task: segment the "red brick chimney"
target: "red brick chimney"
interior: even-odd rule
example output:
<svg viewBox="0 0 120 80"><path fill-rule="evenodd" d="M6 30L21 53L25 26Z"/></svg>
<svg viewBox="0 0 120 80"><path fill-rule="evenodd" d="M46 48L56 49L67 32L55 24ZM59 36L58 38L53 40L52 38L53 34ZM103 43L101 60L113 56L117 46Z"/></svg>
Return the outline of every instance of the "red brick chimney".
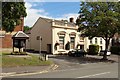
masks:
<svg viewBox="0 0 120 80"><path fill-rule="evenodd" d="M24 29L24 17L22 17L20 18L21 22L20 24L16 26L14 30L16 32L25 30Z"/></svg>

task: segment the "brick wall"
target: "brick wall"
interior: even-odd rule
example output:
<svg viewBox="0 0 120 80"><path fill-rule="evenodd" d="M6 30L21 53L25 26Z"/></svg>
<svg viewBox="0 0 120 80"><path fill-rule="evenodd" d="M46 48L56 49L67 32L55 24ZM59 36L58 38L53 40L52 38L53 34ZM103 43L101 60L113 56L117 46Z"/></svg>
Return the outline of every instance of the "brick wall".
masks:
<svg viewBox="0 0 120 80"><path fill-rule="evenodd" d="M5 34L5 36L4 37L0 37L0 44L3 44L1 45L0 45L0 49L1 47L4 48L12 48L12 35L10 34ZM21 19L22 23L21 21L21 24L15 27L14 32L23 31L24 27L24 19Z"/></svg>
<svg viewBox="0 0 120 80"><path fill-rule="evenodd" d="M6 34L5 37L2 37L2 48L12 48L12 35L10 34Z"/></svg>

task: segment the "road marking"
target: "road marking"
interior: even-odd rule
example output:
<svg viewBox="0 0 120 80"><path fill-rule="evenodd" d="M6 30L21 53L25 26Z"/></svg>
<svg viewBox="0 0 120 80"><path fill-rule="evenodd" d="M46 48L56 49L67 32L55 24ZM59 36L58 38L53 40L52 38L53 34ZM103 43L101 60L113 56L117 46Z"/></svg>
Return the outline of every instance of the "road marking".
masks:
<svg viewBox="0 0 120 80"><path fill-rule="evenodd" d="M6 77L15 76L21 76L32 75L44 73L45 73L49 72L46 70L44 71L32 73L27 73L19 74L7 75L2 76L2 77Z"/></svg>
<svg viewBox="0 0 120 80"><path fill-rule="evenodd" d="M105 73L101 73L90 75L79 77L76 78L88 78L89 77L101 75L111 73L109 72L103 72Z"/></svg>
<svg viewBox="0 0 120 80"><path fill-rule="evenodd" d="M56 65L52 68L54 70L58 68L60 66Z"/></svg>

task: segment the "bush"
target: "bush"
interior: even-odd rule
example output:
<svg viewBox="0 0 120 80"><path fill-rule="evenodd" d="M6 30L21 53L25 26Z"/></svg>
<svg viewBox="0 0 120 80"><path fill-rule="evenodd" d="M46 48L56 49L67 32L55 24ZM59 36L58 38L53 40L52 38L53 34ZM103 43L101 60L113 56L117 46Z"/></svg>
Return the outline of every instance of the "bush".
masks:
<svg viewBox="0 0 120 80"><path fill-rule="evenodd" d="M120 54L120 46L112 46L110 50L112 54Z"/></svg>
<svg viewBox="0 0 120 80"><path fill-rule="evenodd" d="M89 45L88 55L98 55L99 47L99 45Z"/></svg>

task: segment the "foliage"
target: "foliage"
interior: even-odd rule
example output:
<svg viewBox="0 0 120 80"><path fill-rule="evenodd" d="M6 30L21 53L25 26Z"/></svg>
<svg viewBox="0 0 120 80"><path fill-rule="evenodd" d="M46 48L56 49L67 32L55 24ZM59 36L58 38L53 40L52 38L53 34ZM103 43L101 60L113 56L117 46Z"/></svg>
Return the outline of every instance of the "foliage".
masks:
<svg viewBox="0 0 120 80"><path fill-rule="evenodd" d="M120 54L120 46L111 46L111 49L110 50L112 54Z"/></svg>
<svg viewBox="0 0 120 80"><path fill-rule="evenodd" d="M12 32L14 30L15 26L20 24L21 22L20 18L22 17L26 17L27 15L26 11L25 4L24 2L3 2L2 5L2 26L3 30L5 30L7 32Z"/></svg>
<svg viewBox="0 0 120 80"><path fill-rule="evenodd" d="M88 55L97 55L99 50L99 45L89 45L89 48Z"/></svg>
<svg viewBox="0 0 120 80"><path fill-rule="evenodd" d="M30 30L32 28L28 26L24 26L24 32L26 32Z"/></svg>
<svg viewBox="0 0 120 80"><path fill-rule="evenodd" d="M106 51L108 48L108 44L109 46L110 37L111 39L116 32L118 32L119 34L120 30L120 2L83 2L79 5L81 6L79 13L80 14L77 20L76 19L76 23L79 27L79 31L83 32L82 33L82 35L87 36L91 39L94 37L101 37L105 40L106 44L105 42ZM107 59L106 53L103 57L105 59Z"/></svg>
<svg viewBox="0 0 120 80"><path fill-rule="evenodd" d="M70 42L68 41L65 46L66 51L67 50L70 50Z"/></svg>

